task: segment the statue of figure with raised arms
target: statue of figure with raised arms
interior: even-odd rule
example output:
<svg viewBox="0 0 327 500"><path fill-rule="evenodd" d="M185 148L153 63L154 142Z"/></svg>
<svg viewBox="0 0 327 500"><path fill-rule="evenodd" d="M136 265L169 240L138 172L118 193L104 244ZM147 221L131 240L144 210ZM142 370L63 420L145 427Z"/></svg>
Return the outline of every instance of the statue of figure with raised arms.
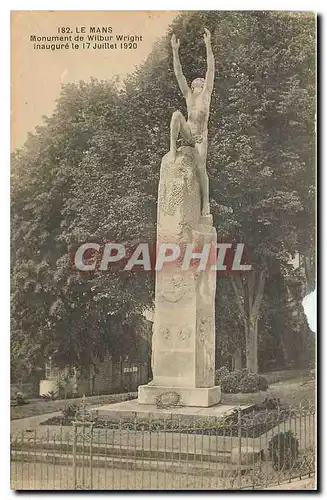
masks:
<svg viewBox="0 0 327 500"><path fill-rule="evenodd" d="M211 46L211 35L208 29L205 29L204 38L204 42L206 46L207 60L207 72L205 78L196 78L192 83L190 89L183 73L178 53L180 42L176 38L175 34L172 35L171 43L173 52L173 58L174 70L181 92L186 100L188 116L187 122L180 111L175 111L172 116L170 128L170 153L174 162L176 158L177 148L177 140L180 134L188 145L195 147L198 153L198 165L197 165L202 197L202 216L209 215L210 211L209 202L209 183L206 168L208 123L211 95L213 90L214 78L214 58Z"/></svg>

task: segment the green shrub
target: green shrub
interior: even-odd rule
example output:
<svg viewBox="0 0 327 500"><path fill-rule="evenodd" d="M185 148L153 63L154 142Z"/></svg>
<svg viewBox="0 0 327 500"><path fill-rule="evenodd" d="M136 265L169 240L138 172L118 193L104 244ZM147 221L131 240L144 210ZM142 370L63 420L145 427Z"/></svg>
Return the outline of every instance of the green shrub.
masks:
<svg viewBox="0 0 327 500"><path fill-rule="evenodd" d="M20 392L17 392L15 396L15 402L17 406L24 405L26 403L24 394Z"/></svg>
<svg viewBox="0 0 327 500"><path fill-rule="evenodd" d="M58 397L58 393L55 391L52 390L48 392L46 396L47 398L48 399L52 401L56 400Z"/></svg>
<svg viewBox="0 0 327 500"><path fill-rule="evenodd" d="M56 382L58 396L62 399L67 399L71 397L71 384L72 378L69 374L65 374L61 373L58 378L57 383Z"/></svg>
<svg viewBox="0 0 327 500"><path fill-rule="evenodd" d="M227 375L221 377L220 380L221 391L224 393L235 393L239 392L238 387L238 381L236 376L233 371Z"/></svg>
<svg viewBox="0 0 327 500"><path fill-rule="evenodd" d="M222 393L236 393L240 392L245 393L254 393L260 390L265 391L268 387L268 383L266 379L262 376L251 372L248 369L244 368L230 372L226 366L219 368L216 372L216 384L221 386Z"/></svg>
<svg viewBox="0 0 327 500"><path fill-rule="evenodd" d="M299 442L294 435L291 430L285 432L281 432L273 437L269 442L268 446L269 458L273 461L273 465L274 469L278 471L291 469L295 465L296 459L299 453Z"/></svg>
<svg viewBox="0 0 327 500"><path fill-rule="evenodd" d="M235 375L238 381L239 384L240 382L240 381L250 373L248 369L246 368L241 368L243 369L236 370L233 372Z"/></svg>
<svg viewBox="0 0 327 500"><path fill-rule="evenodd" d="M258 390L266 391L268 387L268 383L266 379L262 376L251 372L247 372L240 381L239 384L239 392L246 393L252 393L260 391Z"/></svg>
<svg viewBox="0 0 327 500"><path fill-rule="evenodd" d="M246 393L252 393L257 392L259 387L258 380L258 375L257 375L253 373L249 372L241 379L238 385L239 391L239 392Z"/></svg>
<svg viewBox="0 0 327 500"><path fill-rule="evenodd" d="M261 402L263 403L260 403L262 408L268 410L274 410L283 409L283 407L280 402L280 400L281 399L270 396L268 396Z"/></svg>
<svg viewBox="0 0 327 500"><path fill-rule="evenodd" d="M217 385L220 385L221 379L224 377L228 376L230 373L229 369L225 366L223 366L216 370L215 375L215 381Z"/></svg>
<svg viewBox="0 0 327 500"><path fill-rule="evenodd" d="M62 411L63 417L66 418L75 418L77 415L79 410L77 405L67 405Z"/></svg>
<svg viewBox="0 0 327 500"><path fill-rule="evenodd" d="M268 382L265 377L261 376L263 375L258 375L258 389L261 391L266 391L268 388L269 387Z"/></svg>

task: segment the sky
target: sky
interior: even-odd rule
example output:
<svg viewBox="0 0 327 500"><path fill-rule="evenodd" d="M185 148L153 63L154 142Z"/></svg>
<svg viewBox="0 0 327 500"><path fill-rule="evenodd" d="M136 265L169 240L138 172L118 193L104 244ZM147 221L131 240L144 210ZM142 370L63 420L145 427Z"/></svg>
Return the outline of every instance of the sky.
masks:
<svg viewBox="0 0 327 500"><path fill-rule="evenodd" d="M42 115L50 116L53 111L63 83L76 82L94 77L100 79L107 79L117 75L124 77L148 57L156 40L164 35L169 25L179 11L141 11L135 12L95 11L19 11L12 13L11 19L11 136L11 150L23 145L29 132L33 132L35 126L42 124ZM55 51L34 50L30 35L43 36L58 36L58 28L69 26L74 32L84 26L88 35L90 26L112 27L112 34L137 35L144 37L138 44L137 49L125 50L67 50Z"/></svg>
<svg viewBox="0 0 327 500"><path fill-rule="evenodd" d="M306 314L309 327L310 328L312 332L316 333L317 331L317 319L316 315L317 315L316 293L316 288L314 291L309 294L305 297L304 298L302 302L305 314Z"/></svg>

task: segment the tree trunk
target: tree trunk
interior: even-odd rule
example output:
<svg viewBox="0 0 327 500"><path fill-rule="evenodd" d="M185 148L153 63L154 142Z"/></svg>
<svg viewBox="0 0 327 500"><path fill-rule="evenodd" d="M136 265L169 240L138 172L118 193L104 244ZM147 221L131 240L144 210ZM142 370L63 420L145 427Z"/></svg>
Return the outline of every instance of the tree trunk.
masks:
<svg viewBox="0 0 327 500"><path fill-rule="evenodd" d="M234 289L237 302L243 321L245 329L246 355L246 368L257 374L258 370L257 350L258 352L258 322L261 304L262 303L265 281L265 270L260 271L251 271L244 276L243 279L238 275L232 276L232 284Z"/></svg>
<svg viewBox="0 0 327 500"><path fill-rule="evenodd" d="M288 366L289 362L289 355L287 347L287 344L284 339L283 333L281 333L280 341L281 347L281 349L283 353L283 362L284 360L283 366L286 367Z"/></svg>
<svg viewBox="0 0 327 500"><path fill-rule="evenodd" d="M314 254L312 250L311 255L304 255L303 258L304 266L306 281L306 294L308 294L315 290L315 267Z"/></svg>
<svg viewBox="0 0 327 500"><path fill-rule="evenodd" d="M246 335L245 339L246 341L246 368L254 373L258 373L258 358L257 354L258 348L258 317L251 319L247 321Z"/></svg>
<svg viewBox="0 0 327 500"><path fill-rule="evenodd" d="M238 370L242 368L242 353L240 348L237 348L233 355L233 365L232 369L234 370Z"/></svg>

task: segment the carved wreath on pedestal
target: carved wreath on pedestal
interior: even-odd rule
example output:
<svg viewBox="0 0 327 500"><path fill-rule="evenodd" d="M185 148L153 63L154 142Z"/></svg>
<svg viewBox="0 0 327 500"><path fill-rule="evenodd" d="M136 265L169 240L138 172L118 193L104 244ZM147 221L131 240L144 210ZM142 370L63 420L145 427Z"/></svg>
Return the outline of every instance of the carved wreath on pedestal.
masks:
<svg viewBox="0 0 327 500"><path fill-rule="evenodd" d="M160 292L160 296L166 301L174 303L179 301L183 298L187 291L187 284L183 276L177 274L175 275L167 276L162 280L160 286L163 288Z"/></svg>
<svg viewBox="0 0 327 500"><path fill-rule="evenodd" d="M171 407L182 406L181 401L181 395L174 391L168 391L160 394L156 397L156 404L157 408L167 408Z"/></svg>

